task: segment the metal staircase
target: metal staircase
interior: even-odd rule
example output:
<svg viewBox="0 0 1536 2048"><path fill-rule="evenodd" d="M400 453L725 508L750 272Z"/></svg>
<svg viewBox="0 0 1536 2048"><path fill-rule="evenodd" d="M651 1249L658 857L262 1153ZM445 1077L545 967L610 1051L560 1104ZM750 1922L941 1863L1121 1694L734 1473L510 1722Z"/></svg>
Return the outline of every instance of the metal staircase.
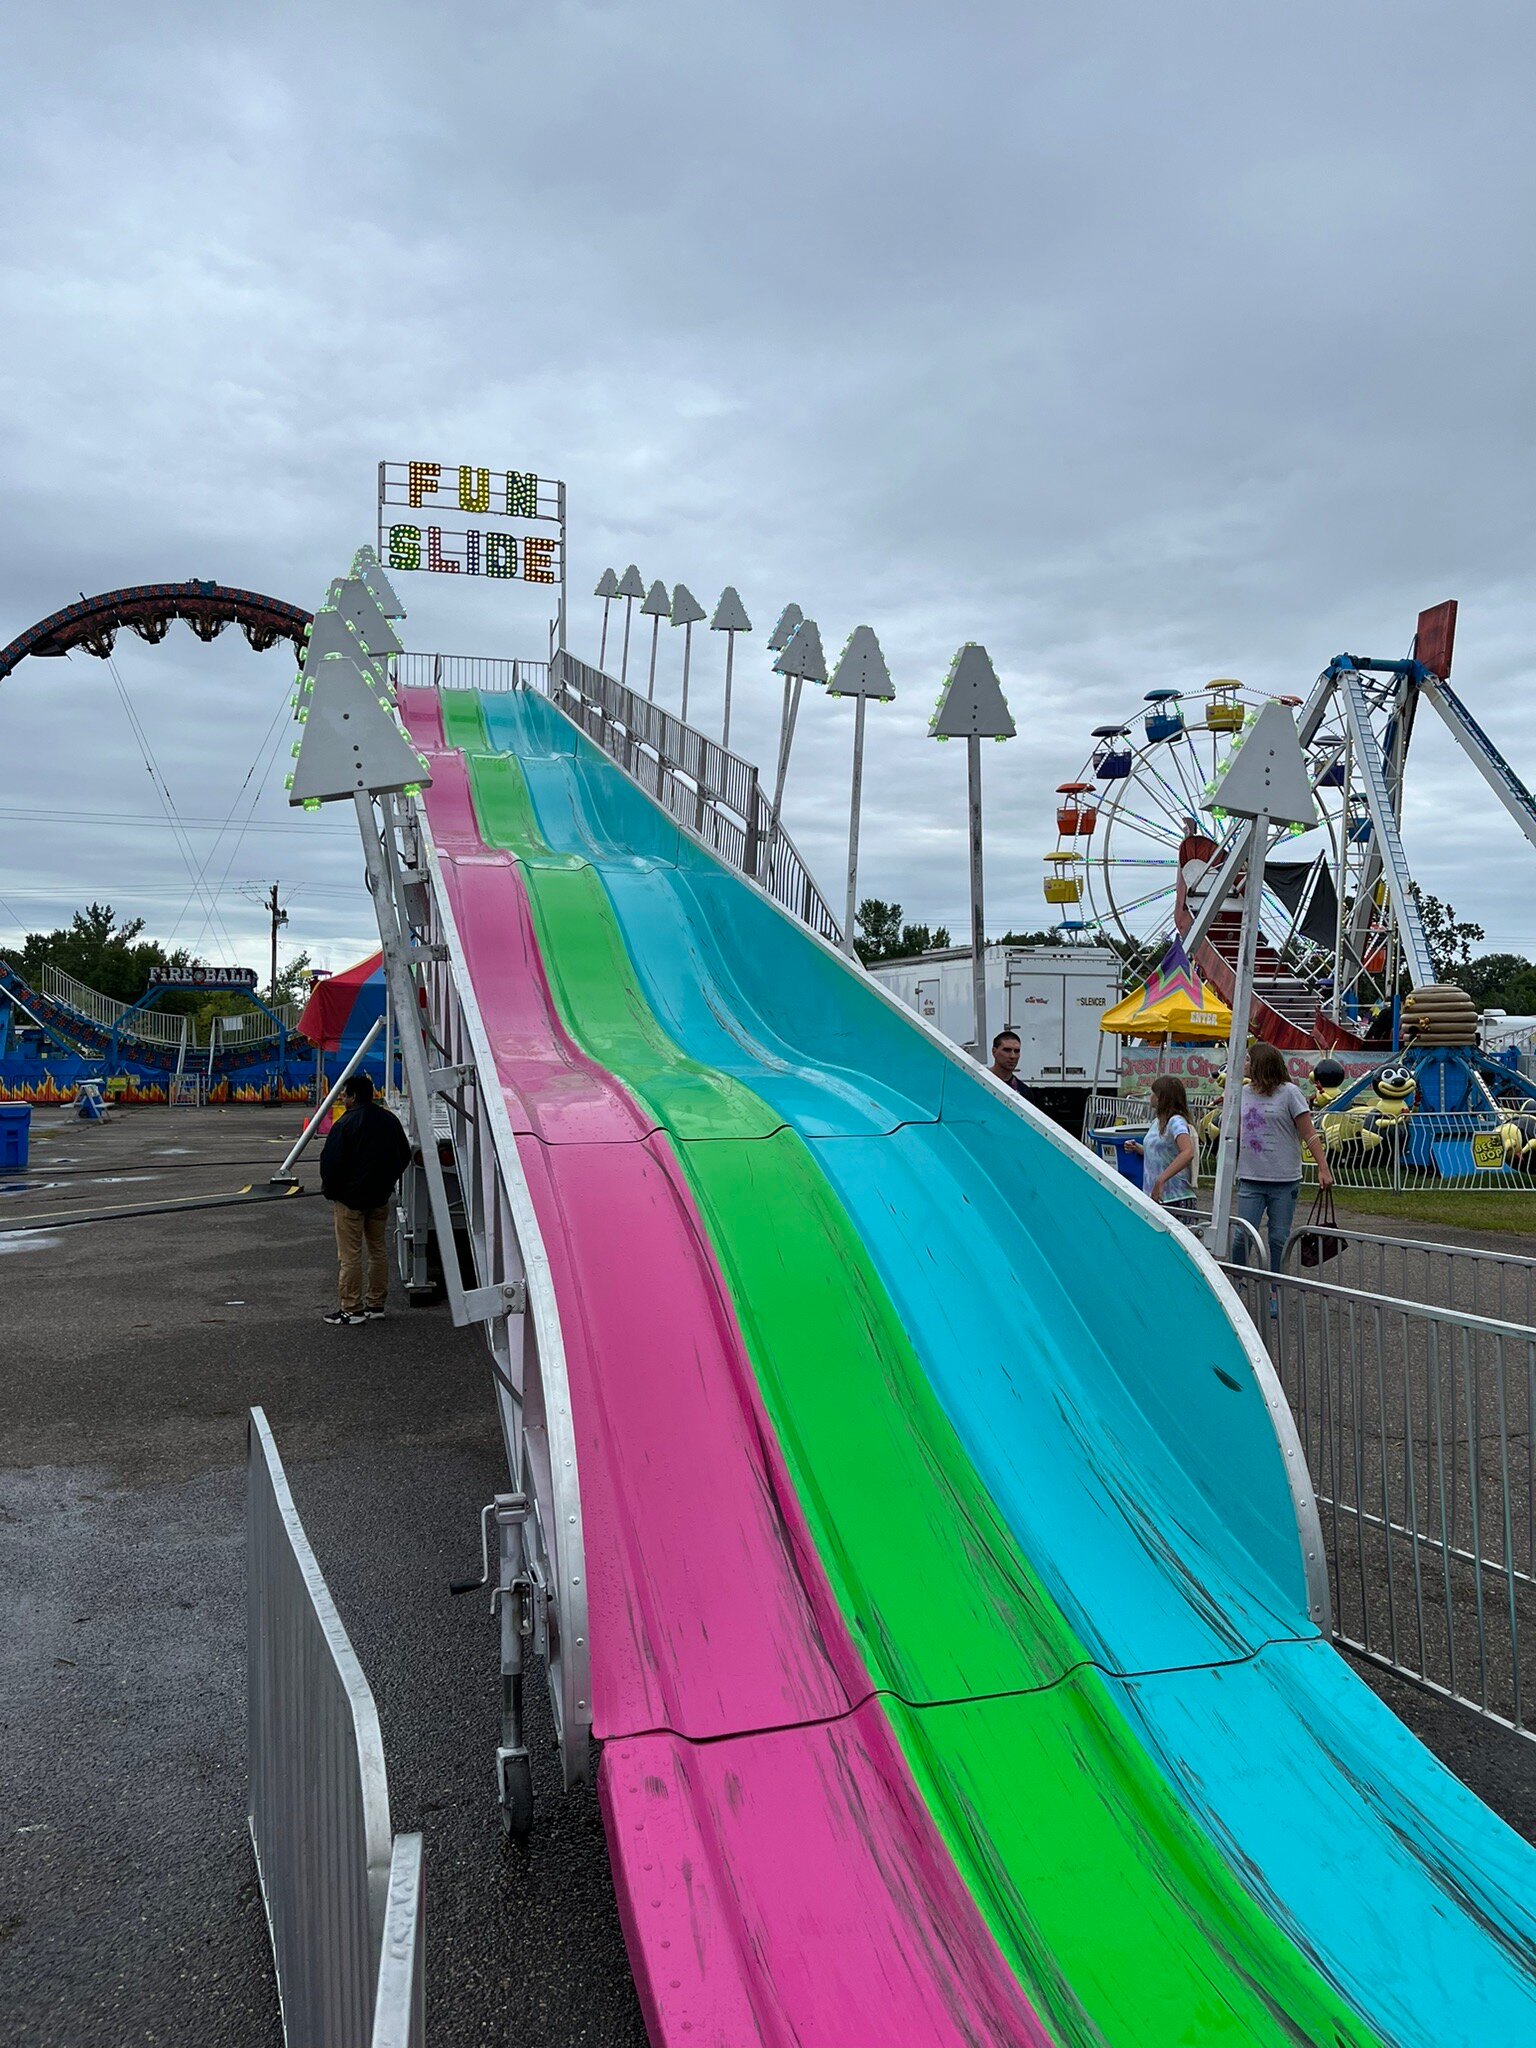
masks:
<svg viewBox="0 0 1536 2048"><path fill-rule="evenodd" d="M1411 877L1397 824L1396 807L1388 788L1386 771L1372 727L1360 670L1352 666L1337 668L1336 680L1353 747L1353 772L1365 790L1380 857L1382 877L1390 897L1402 956L1413 986L1428 986L1437 979L1417 904L1411 891Z"/></svg>

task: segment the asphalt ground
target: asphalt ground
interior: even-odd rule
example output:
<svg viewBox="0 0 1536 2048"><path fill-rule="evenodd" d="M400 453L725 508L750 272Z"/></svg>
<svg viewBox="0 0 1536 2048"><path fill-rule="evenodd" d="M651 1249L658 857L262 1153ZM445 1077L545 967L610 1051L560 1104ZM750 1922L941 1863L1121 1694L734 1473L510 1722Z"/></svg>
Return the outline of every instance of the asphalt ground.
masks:
<svg viewBox="0 0 1536 2048"><path fill-rule="evenodd" d="M245 1417L254 1402L267 1411L304 1523L379 1704L395 1829L423 1832L427 1875L427 1972L433 2039L477 2048L638 2048L644 2039L614 1906L595 1795L561 1792L541 1683L530 1684L538 1813L525 1848L502 1841L492 1787L499 1687L495 1629L483 1597L449 1598L447 1585L478 1569L478 1509L506 1479L481 1340L436 1310L405 1310L359 1329L328 1329L317 1318L336 1298L328 1209L307 1197L82 1225L64 1220L93 1210L228 1194L269 1175L297 1131L294 1111L144 1109L90 1127L56 1111L35 1116L32 1170L0 1179L0 1578L6 1615L0 1638L0 2000L5 2048L109 2048L142 2042L273 2048L281 2041L270 1953L245 1823L243 1542Z"/></svg>
<svg viewBox="0 0 1536 2048"><path fill-rule="evenodd" d="M312 1196L79 1223L95 1212L229 1196L269 1175L297 1131L296 1112L124 1110L99 1127L55 1111L35 1116L32 1170L0 1178L0 1580L7 1612L0 1634L0 1998L6 2048L219 2041L229 2048L275 2048L280 2036L267 1938L245 1826L243 1544L245 1413L259 1402L271 1421L301 1515L376 1696L388 1759L393 1825L425 1835L429 2017L434 2040L468 2048L639 2048L644 2039L615 1913L595 1797L560 1792L541 1685L530 1685L538 1814L526 1846L503 1843L491 1786L497 1703L497 1645L484 1600L446 1593L478 1563L477 1512L505 1478L481 1341L436 1310L405 1311L358 1330L328 1330L317 1317L335 1298L328 1211ZM1515 1736L1387 1675L1360 1666L1368 1681L1484 1800L1536 1841L1536 1750Z"/></svg>

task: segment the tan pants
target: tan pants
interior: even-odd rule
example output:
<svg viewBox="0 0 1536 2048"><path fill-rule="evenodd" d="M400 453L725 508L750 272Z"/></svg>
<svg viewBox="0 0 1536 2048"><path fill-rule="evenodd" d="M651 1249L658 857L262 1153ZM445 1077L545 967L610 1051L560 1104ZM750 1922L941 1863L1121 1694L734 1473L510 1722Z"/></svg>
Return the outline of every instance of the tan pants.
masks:
<svg viewBox="0 0 1536 2048"><path fill-rule="evenodd" d="M388 1282L388 1253L386 1230L389 1208L388 1203L366 1213L337 1203L332 1203L339 1264L339 1306L357 1313L364 1305L363 1263L366 1245L368 1280L366 1305L372 1309L385 1306Z"/></svg>

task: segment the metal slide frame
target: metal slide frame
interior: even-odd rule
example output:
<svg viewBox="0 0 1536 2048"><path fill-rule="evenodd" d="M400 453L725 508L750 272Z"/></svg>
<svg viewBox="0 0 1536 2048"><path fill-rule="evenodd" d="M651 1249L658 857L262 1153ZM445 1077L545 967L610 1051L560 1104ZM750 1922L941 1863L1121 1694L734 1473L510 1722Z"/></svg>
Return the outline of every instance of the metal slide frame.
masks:
<svg viewBox="0 0 1536 2048"><path fill-rule="evenodd" d="M564 1345L550 1267L426 817L419 805L398 795L357 795L355 805L383 953L396 1053L404 1073L408 1129L421 1161L452 1321L482 1326L490 1351L510 1484L482 1510L482 1576L453 1590L489 1589L502 1640L502 1727L496 1755L497 1793L507 1829L521 1834L532 1819L532 1788L524 1720L524 1669L530 1652L545 1663L565 1786L590 1778L591 1695L587 1587L577 1450ZM455 1204L439 1150L449 1149L461 1200ZM473 1273L461 1272L459 1237L466 1240Z"/></svg>

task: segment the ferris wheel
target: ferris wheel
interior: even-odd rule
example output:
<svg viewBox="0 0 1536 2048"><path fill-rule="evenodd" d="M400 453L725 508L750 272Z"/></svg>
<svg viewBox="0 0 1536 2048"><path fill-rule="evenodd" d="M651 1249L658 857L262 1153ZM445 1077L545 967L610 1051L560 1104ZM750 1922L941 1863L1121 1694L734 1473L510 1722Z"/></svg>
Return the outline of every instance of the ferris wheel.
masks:
<svg viewBox="0 0 1536 2048"><path fill-rule="evenodd" d="M1044 894L1066 933L1098 936L1140 968L1161 952L1171 934L1182 936L1218 992L1229 993L1248 827L1225 816L1213 798L1227 766L1264 704L1275 700L1293 710L1318 814L1315 825L1273 830L1264 852L1256 1026L1279 1045L1372 1043L1401 988L1430 986L1436 980L1399 827L1417 706L1427 700L1529 840L1536 846L1536 802L1448 684L1457 606L1453 601L1421 614L1412 655L1388 661L1342 654L1328 664L1305 699L1251 689L1232 677L1145 692L1126 716L1092 727L1090 751L1075 776L1056 787L1055 848L1044 856Z"/></svg>
<svg viewBox="0 0 1536 2048"><path fill-rule="evenodd" d="M1134 955L1155 947L1175 925L1180 901L1197 883L1195 863L1212 857L1228 826L1212 796L1244 735L1270 696L1231 678L1219 678L1184 691L1162 687L1148 692L1130 716L1093 727L1091 751L1076 777L1057 786L1056 848L1045 857L1044 899L1063 912L1062 929L1095 933ZM1307 751L1322 823L1309 833L1293 831L1310 866L1336 867L1341 833L1347 831L1340 735L1321 729ZM1296 711L1303 699L1281 695L1277 700ZM1212 849L1202 857L1201 840Z"/></svg>

